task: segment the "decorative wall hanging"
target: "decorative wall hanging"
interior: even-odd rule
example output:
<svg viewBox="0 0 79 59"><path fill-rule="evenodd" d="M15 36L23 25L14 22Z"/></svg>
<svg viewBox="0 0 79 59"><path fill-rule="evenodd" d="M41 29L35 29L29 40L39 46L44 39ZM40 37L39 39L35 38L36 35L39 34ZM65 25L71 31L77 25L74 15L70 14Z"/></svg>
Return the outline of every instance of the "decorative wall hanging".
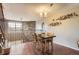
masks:
<svg viewBox="0 0 79 59"><path fill-rule="evenodd" d="M51 26L57 26L61 24L63 24L59 21L54 19L53 18L52 23L48 24Z"/></svg>
<svg viewBox="0 0 79 59"><path fill-rule="evenodd" d="M51 26L57 26L63 23L60 22L57 22L49 24Z"/></svg>
<svg viewBox="0 0 79 59"><path fill-rule="evenodd" d="M56 26L62 24L60 21L57 20L65 20L73 17L78 16L78 14L74 12L63 16L60 16L60 17L56 19L52 19L53 22L48 25L52 26Z"/></svg>
<svg viewBox="0 0 79 59"><path fill-rule="evenodd" d="M65 20L71 18L75 16L78 16L78 13L77 15L74 11L74 13L66 14L68 15L61 16L55 20Z"/></svg>

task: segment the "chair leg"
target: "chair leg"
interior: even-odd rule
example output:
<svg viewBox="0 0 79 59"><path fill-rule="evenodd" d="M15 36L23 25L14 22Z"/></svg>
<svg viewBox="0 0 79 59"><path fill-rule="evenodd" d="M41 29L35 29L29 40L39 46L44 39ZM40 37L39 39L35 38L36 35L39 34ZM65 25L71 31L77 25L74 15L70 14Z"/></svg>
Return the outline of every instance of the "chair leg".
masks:
<svg viewBox="0 0 79 59"><path fill-rule="evenodd" d="M49 42L47 42L46 45L46 52L49 53L50 52L49 49Z"/></svg>
<svg viewBox="0 0 79 59"><path fill-rule="evenodd" d="M45 45L46 44L42 43L42 53L45 54L44 50L45 52Z"/></svg>
<svg viewBox="0 0 79 59"><path fill-rule="evenodd" d="M46 54L47 46L46 47L47 43L45 39L44 48L44 54Z"/></svg>

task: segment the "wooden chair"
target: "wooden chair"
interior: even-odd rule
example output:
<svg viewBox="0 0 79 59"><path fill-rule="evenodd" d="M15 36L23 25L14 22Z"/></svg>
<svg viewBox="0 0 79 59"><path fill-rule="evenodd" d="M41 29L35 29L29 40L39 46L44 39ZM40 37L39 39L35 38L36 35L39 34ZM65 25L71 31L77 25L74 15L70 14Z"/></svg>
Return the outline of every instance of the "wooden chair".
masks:
<svg viewBox="0 0 79 59"><path fill-rule="evenodd" d="M41 39L35 32L33 35L33 47L36 49L41 50Z"/></svg>
<svg viewBox="0 0 79 59"><path fill-rule="evenodd" d="M33 44L33 47L36 48L37 41L37 37L35 32L33 35L33 42L32 40Z"/></svg>

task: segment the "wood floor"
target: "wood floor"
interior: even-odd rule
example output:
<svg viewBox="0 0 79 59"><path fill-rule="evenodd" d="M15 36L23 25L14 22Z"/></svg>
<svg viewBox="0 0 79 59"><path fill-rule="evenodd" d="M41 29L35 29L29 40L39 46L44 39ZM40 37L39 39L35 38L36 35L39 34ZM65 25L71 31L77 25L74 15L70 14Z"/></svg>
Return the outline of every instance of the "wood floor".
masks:
<svg viewBox="0 0 79 59"><path fill-rule="evenodd" d="M42 55L40 51L34 50L31 42L26 42L28 43L21 44L15 45L17 46L12 46L10 53L10 55ZM53 55L79 55L79 51L74 50L60 45L54 43L54 46Z"/></svg>

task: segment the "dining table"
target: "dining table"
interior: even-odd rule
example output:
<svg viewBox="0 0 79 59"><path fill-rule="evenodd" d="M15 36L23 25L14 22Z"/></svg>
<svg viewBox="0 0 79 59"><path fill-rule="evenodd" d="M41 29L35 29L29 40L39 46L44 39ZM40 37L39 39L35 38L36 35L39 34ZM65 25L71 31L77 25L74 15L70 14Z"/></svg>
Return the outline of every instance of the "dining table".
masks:
<svg viewBox="0 0 79 59"><path fill-rule="evenodd" d="M41 39L44 44L43 51L42 49L43 54L44 54L48 53L49 55L49 47L50 49L49 44L47 48L47 46L45 46L50 43L51 43L50 47L51 45L51 53L50 54L53 54L53 38L57 36L53 35L48 35L44 33L39 36L43 39ZM48 50L47 51L47 49L48 49Z"/></svg>

